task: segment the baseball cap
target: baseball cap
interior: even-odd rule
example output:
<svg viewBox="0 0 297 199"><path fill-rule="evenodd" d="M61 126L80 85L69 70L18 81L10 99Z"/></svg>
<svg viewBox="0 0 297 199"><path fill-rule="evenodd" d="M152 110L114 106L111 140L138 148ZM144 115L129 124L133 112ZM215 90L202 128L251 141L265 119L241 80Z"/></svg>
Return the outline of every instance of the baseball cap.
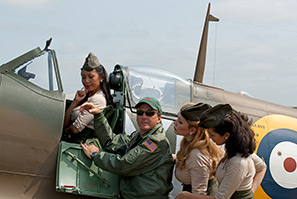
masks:
<svg viewBox="0 0 297 199"><path fill-rule="evenodd" d="M156 99L152 97L145 97L143 98L137 103L135 107L137 108L139 105L144 103L149 105L149 106L155 110L156 110L160 113L162 113L162 110L160 102Z"/></svg>

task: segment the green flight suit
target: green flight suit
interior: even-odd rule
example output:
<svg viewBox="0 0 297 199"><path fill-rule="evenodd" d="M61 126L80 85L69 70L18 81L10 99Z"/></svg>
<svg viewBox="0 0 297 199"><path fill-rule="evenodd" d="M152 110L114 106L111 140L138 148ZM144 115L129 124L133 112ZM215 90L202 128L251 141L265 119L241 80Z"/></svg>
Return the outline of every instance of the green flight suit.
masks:
<svg viewBox="0 0 297 199"><path fill-rule="evenodd" d="M172 188L172 174L174 163L169 141L166 137L164 127L160 124L158 124L141 138L138 131L133 132L130 136L123 134L119 134L117 135L113 133L104 115L100 113L95 115L94 120L94 124L95 132L99 139L102 147L99 152L94 158L95 164L102 169L121 176L120 185L120 189L121 197L129 199L137 198L150 199L168 199L168 195Z"/></svg>

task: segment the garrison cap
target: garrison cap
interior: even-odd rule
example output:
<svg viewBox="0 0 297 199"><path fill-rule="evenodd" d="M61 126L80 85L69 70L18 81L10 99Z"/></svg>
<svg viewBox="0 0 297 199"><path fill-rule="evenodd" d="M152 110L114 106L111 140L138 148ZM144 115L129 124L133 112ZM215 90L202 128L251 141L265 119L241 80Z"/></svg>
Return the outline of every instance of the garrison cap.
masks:
<svg viewBox="0 0 297 199"><path fill-rule="evenodd" d="M231 114L232 114L232 107L228 104L219 104L215 106L214 107L207 110L200 115L200 121L199 126L203 128L211 128L219 125L225 117Z"/></svg>
<svg viewBox="0 0 297 199"><path fill-rule="evenodd" d="M155 110L156 110L160 113L162 113L162 110L160 102L156 99L152 97L145 97L143 98L137 103L135 107L137 108L139 105L144 103L149 105L149 106Z"/></svg>
<svg viewBox="0 0 297 199"><path fill-rule="evenodd" d="M87 57L86 56L85 62L82 68L83 69L95 69L95 68L100 66L101 65L97 57L94 53L90 52Z"/></svg>
<svg viewBox="0 0 297 199"><path fill-rule="evenodd" d="M207 104L203 103L198 103L196 104L191 104L186 106L182 109L180 113L186 120L193 121L199 121L200 119L200 115L205 111L211 108L211 106Z"/></svg>

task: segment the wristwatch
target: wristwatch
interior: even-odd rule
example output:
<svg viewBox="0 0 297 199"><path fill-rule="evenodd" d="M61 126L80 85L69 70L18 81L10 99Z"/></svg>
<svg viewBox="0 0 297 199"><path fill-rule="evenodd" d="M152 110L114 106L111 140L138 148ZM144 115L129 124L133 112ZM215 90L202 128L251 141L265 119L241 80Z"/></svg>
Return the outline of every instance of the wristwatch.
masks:
<svg viewBox="0 0 297 199"><path fill-rule="evenodd" d="M99 153L97 152L92 152L90 156L93 161L94 159L94 157Z"/></svg>

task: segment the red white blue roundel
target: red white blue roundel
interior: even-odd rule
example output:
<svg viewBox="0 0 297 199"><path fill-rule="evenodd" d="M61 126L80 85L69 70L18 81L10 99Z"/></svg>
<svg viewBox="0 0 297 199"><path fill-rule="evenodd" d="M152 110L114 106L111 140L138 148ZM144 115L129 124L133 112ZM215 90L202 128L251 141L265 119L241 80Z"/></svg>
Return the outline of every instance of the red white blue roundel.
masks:
<svg viewBox="0 0 297 199"><path fill-rule="evenodd" d="M294 156L292 153L293 151L297 151L297 145L294 143L290 141L283 141L279 143L272 149L270 156L270 166L269 164L271 175L275 182L280 186L284 188L290 189L294 189L297 188L297 182L296 184L297 176L296 161Z"/></svg>
<svg viewBox="0 0 297 199"><path fill-rule="evenodd" d="M269 132L262 139L258 148L257 154L265 160L267 167L266 174L261 185L263 189L269 197L274 198L284 198L288 199L293 198L297 198L297 170L296 166L297 160L297 132L293 130L289 129L281 128L283 129L276 129Z"/></svg>

